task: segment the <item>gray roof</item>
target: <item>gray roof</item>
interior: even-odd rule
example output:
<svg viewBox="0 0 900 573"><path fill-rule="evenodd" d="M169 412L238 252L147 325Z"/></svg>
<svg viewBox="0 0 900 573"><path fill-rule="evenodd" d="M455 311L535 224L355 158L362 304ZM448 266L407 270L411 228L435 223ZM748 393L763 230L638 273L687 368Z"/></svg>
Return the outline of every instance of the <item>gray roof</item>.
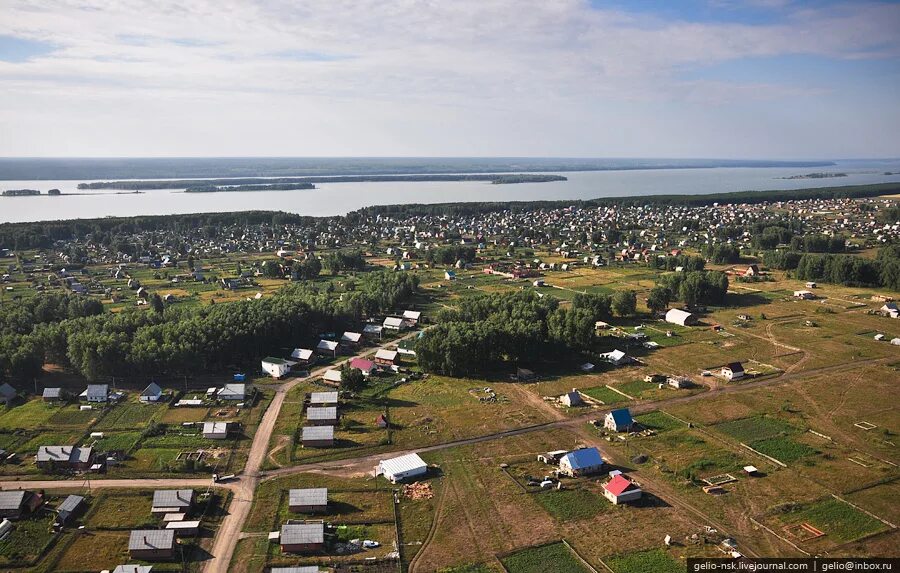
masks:
<svg viewBox="0 0 900 573"><path fill-rule="evenodd" d="M155 396L161 394L162 390L156 383L151 383L141 392L141 396Z"/></svg>
<svg viewBox="0 0 900 573"><path fill-rule="evenodd" d="M85 463L89 462L92 454L92 447L56 446L40 446L36 458L36 462L49 462L53 461L75 463Z"/></svg>
<svg viewBox="0 0 900 573"><path fill-rule="evenodd" d="M315 440L333 440L334 436L334 426L308 426L302 428L302 441Z"/></svg>
<svg viewBox="0 0 900 573"><path fill-rule="evenodd" d="M153 507L177 508L186 507L190 507L194 496L194 491L191 489L182 489L178 490L155 490L153 496Z"/></svg>
<svg viewBox="0 0 900 573"><path fill-rule="evenodd" d="M152 565L147 565L128 564L124 565L119 565L114 569L112 573L151 573L152 569Z"/></svg>
<svg viewBox="0 0 900 573"><path fill-rule="evenodd" d="M335 420L337 417L337 408L333 406L328 407L309 407L307 410L307 420Z"/></svg>
<svg viewBox="0 0 900 573"><path fill-rule="evenodd" d="M12 398L16 396L17 392L14 387L13 387L7 383L3 383L0 387L0 396L7 398Z"/></svg>
<svg viewBox="0 0 900 573"><path fill-rule="evenodd" d="M97 384L95 385L88 385L87 388L86 393L88 397L108 397L108 384Z"/></svg>
<svg viewBox="0 0 900 573"><path fill-rule="evenodd" d="M310 396L310 404L323 404L338 403L338 391L333 391L331 392L312 392Z"/></svg>
<svg viewBox="0 0 900 573"><path fill-rule="evenodd" d="M60 512L66 511L70 513L77 510L84 501L84 497L76 495L70 495L57 507L57 511Z"/></svg>
<svg viewBox="0 0 900 573"><path fill-rule="evenodd" d="M328 492L327 488L308 488L304 489L289 489L289 506L322 506L327 505Z"/></svg>
<svg viewBox="0 0 900 573"><path fill-rule="evenodd" d="M282 545L307 544L319 544L324 543L324 523L311 523L309 524L287 524L283 525L281 530L280 541Z"/></svg>
<svg viewBox="0 0 900 573"><path fill-rule="evenodd" d="M220 398L225 397L238 397L242 398L246 396L246 384L242 383L230 383L225 385L219 390L218 395Z"/></svg>
<svg viewBox="0 0 900 573"><path fill-rule="evenodd" d="M270 573L319 573L319 569L318 566L293 566L291 567L274 567L270 569Z"/></svg>
<svg viewBox="0 0 900 573"><path fill-rule="evenodd" d="M133 530L130 534L128 551L139 550L169 549L174 547L174 531L170 530Z"/></svg>
<svg viewBox="0 0 900 573"><path fill-rule="evenodd" d="M43 390L42 397L45 398L59 398L61 395L62 389L58 387L53 388L46 388Z"/></svg>
<svg viewBox="0 0 900 573"><path fill-rule="evenodd" d="M0 510L18 510L23 504L27 492L23 490L17 490L13 491L4 491L0 492Z"/></svg>

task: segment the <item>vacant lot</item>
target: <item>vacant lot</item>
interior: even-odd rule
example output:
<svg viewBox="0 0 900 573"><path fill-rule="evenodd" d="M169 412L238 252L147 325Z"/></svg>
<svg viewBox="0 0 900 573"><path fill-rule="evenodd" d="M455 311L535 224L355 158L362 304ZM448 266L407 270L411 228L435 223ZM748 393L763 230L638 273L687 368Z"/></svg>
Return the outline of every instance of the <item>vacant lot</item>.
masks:
<svg viewBox="0 0 900 573"><path fill-rule="evenodd" d="M94 428L98 430L113 429L136 429L146 427L153 418L163 411L164 407L160 405L145 404L137 402L131 402L114 406Z"/></svg>
<svg viewBox="0 0 900 573"><path fill-rule="evenodd" d="M663 432L675 429L684 428L685 424L671 416L661 411L657 411L637 416L635 419L638 423L647 428L659 432Z"/></svg>
<svg viewBox="0 0 900 573"><path fill-rule="evenodd" d="M833 498L827 498L820 501L789 512L782 518L782 522L791 524L807 522L823 532L834 540L840 542L848 542L887 529L884 524L847 504Z"/></svg>
<svg viewBox="0 0 900 573"><path fill-rule="evenodd" d="M151 515L152 497L152 492L112 492L104 491L95 497L85 518L85 523L87 527L95 529L130 529L145 526L155 525L158 520Z"/></svg>
<svg viewBox="0 0 900 573"><path fill-rule="evenodd" d="M763 440L782 435L796 434L799 430L793 426L779 419L766 416L754 416L723 423L716 425L716 429L743 443L750 443L759 440Z"/></svg>
<svg viewBox="0 0 900 573"><path fill-rule="evenodd" d="M534 494L534 499L549 513L558 520L565 521L591 518L600 512L611 507L610 503L598 495L586 489L565 489L544 491Z"/></svg>
<svg viewBox="0 0 900 573"><path fill-rule="evenodd" d="M561 543L555 543L548 545L530 548L520 551L501 559L502 563L510 573L588 573L588 569L575 557L571 550Z"/></svg>
<svg viewBox="0 0 900 573"><path fill-rule="evenodd" d="M605 386L598 386L581 390L581 392L590 397L609 405L618 403L628 401L627 397L609 388Z"/></svg>
<svg viewBox="0 0 900 573"><path fill-rule="evenodd" d="M660 548L653 550L638 552L613 557L605 561L616 573L675 573L679 571L685 571L685 566Z"/></svg>

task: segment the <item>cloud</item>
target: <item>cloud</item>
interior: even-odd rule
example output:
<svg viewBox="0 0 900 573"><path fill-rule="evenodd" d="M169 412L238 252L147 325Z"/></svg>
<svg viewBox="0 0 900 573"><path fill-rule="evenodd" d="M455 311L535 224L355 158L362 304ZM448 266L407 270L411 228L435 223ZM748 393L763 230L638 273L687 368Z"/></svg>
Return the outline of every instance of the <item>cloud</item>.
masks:
<svg viewBox="0 0 900 573"><path fill-rule="evenodd" d="M1 35L56 49L32 52L25 59L0 61L0 81L9 95L20 98L65 89L66 97L102 101L129 98L152 109L161 97L179 115L198 101L217 101L225 122L248 100L260 101L274 114L290 103L330 111L376 109L401 117L403 108L452 112L462 123L477 124L482 117L556 110L558 114L628 105L694 105L819 97L832 91L828 82L806 82L760 77L697 79L690 72L746 59L801 55L841 62L900 58L900 5L874 2L831 5L824 9L779 2L757 8L773 11L771 23L711 22L616 8L598 8L583 0L456 0L452 2L411 3L405 0L332 0L325 2L208 0L143 2L135 0L6 0L0 30Z"/></svg>

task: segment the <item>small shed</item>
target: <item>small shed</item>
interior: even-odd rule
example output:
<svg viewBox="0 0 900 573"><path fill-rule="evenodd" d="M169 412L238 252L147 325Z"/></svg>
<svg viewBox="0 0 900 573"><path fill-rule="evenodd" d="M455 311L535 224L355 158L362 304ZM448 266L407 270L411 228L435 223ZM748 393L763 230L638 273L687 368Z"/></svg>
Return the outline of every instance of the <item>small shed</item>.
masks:
<svg viewBox="0 0 900 573"><path fill-rule="evenodd" d="M69 495L57 508L58 520L60 523L65 524L75 517L80 514L84 507L85 503L85 498L77 495Z"/></svg>

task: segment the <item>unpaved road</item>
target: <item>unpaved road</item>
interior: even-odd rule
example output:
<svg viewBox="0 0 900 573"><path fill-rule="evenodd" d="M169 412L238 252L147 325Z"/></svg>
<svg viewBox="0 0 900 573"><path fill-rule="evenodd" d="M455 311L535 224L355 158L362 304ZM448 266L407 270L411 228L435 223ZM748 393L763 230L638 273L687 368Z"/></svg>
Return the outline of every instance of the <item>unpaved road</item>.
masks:
<svg viewBox="0 0 900 573"><path fill-rule="evenodd" d="M245 468L237 480L215 485L208 478L186 479L134 479L90 480L90 487L121 488L159 488L215 486L230 489L234 495L214 541L210 560L206 562L204 569L207 573L227 573L240 534L251 507L255 491L260 481L305 472L356 474L370 473L385 452L341 460L309 463L267 471L260 471L281 408L288 392L305 379L295 378L279 386L255 433ZM630 406L634 414L645 413L673 405L701 400L714 395L746 392L761 387L783 384L802 377L846 370L855 370L865 365L889 362L895 358L879 358L860 361L783 374L744 384L729 386L707 392ZM552 428L582 425L589 420L605 416L606 410L594 410L585 415L557 420L460 440L456 440L406 451L390 452L392 456L401 455L410 451L424 453L480 443ZM24 479L0 481L0 489L42 488L51 489L86 486L88 480L51 480L33 481ZM332 365L310 372L310 378L322 375ZM397 343L399 339L377 347L385 347ZM684 505L685 509L696 512L695 508ZM403 338L418 334L414 332Z"/></svg>

